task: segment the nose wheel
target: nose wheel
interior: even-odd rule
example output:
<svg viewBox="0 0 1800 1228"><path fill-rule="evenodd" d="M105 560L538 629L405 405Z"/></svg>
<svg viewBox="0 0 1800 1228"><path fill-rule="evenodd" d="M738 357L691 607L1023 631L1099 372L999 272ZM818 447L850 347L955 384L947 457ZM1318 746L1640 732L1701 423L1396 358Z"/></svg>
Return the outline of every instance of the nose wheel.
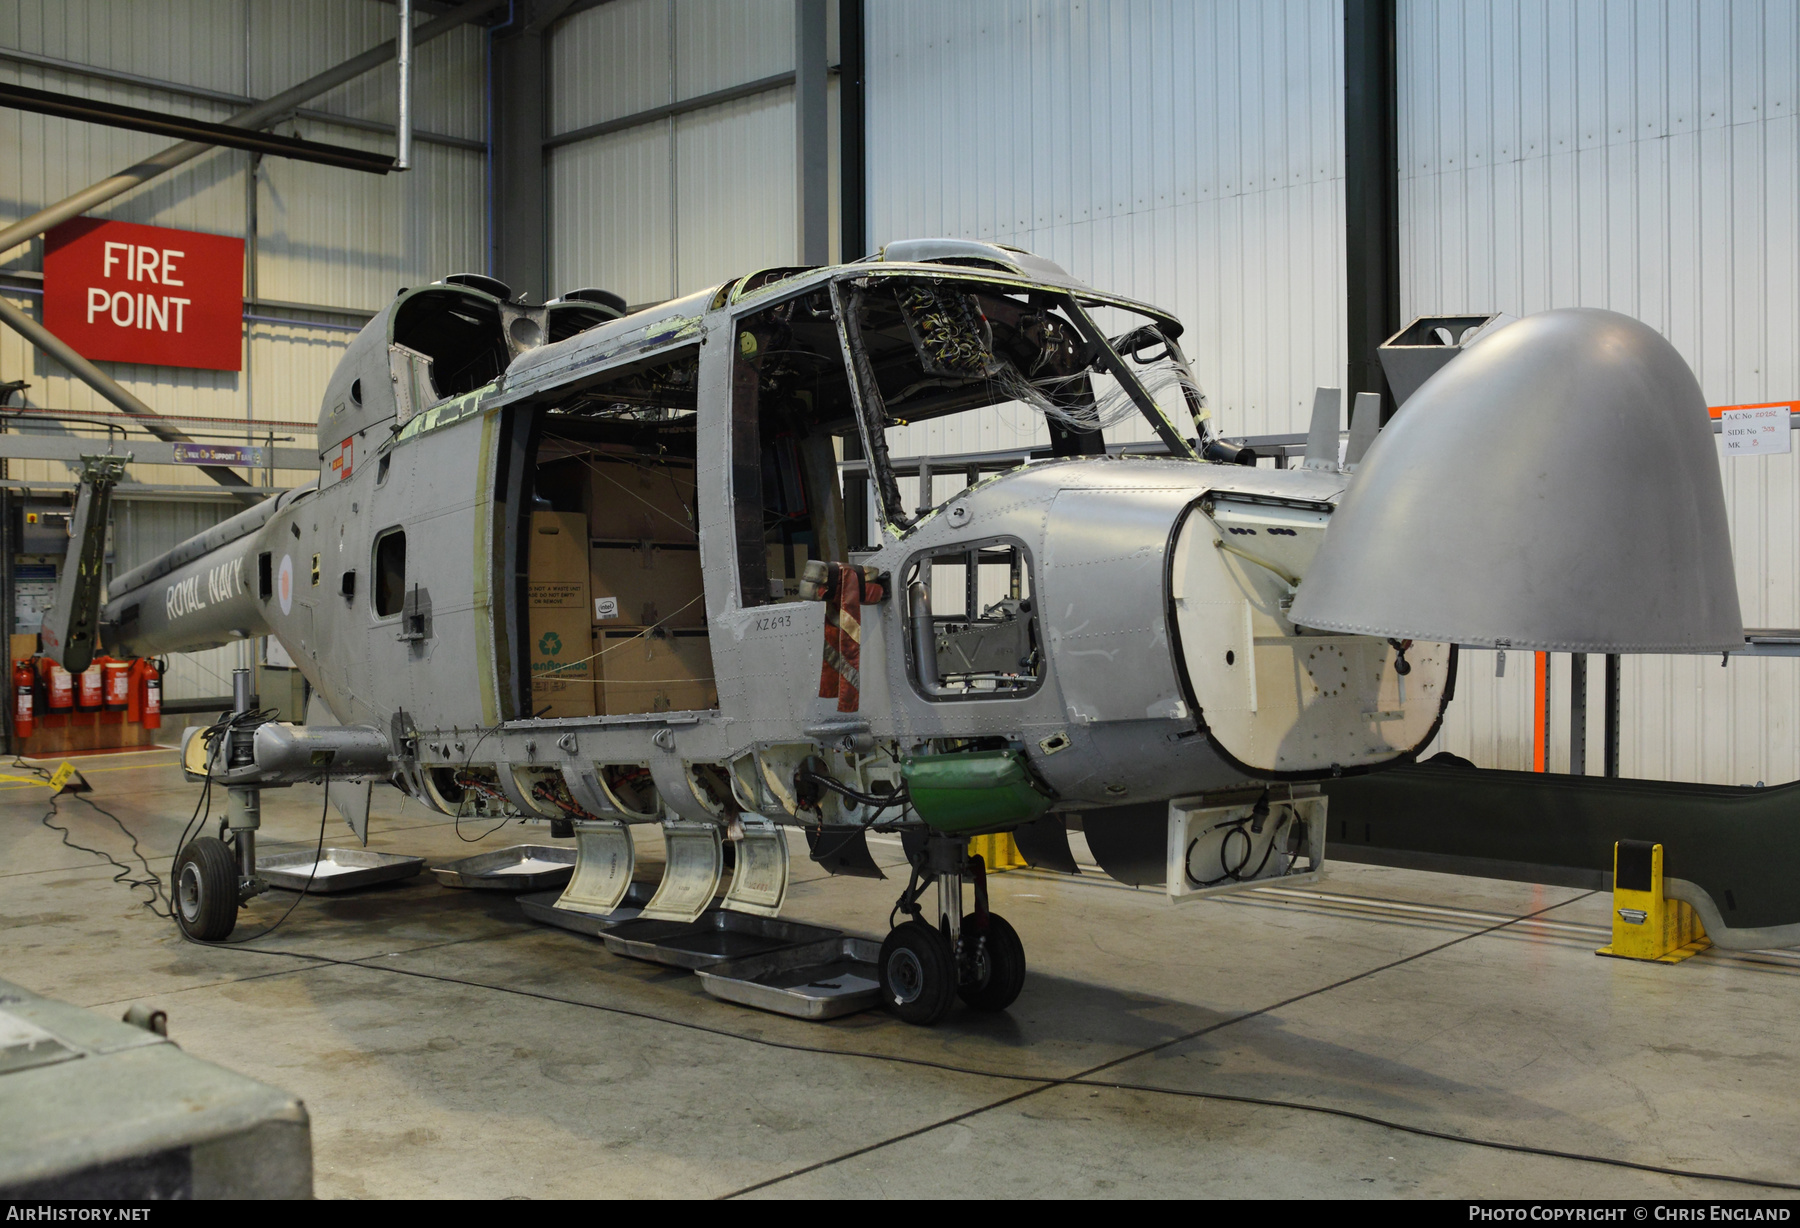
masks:
<svg viewBox="0 0 1800 1228"><path fill-rule="evenodd" d="M993 1012L1003 1011L1012 1004L1022 989L1026 970L1026 962L1022 943L1013 927L1000 915L987 913L985 931L980 927L980 914L971 913L963 920L964 945L971 948L964 974L956 990L967 1006L975 1010Z"/></svg>
<svg viewBox="0 0 1800 1228"><path fill-rule="evenodd" d="M921 920L909 920L894 928L883 943L879 965L883 999L891 1011L904 1022L927 1027L940 1021L953 1005L958 991L956 960L949 942L938 929Z"/></svg>
<svg viewBox="0 0 1800 1228"><path fill-rule="evenodd" d="M1003 1011L1016 1000L1025 979L1026 963L1022 943L1013 927L1002 917L989 911L984 860L966 855L966 840L933 834L907 844L913 874L895 909L910 918L894 927L884 942L878 962L882 996L889 1009L904 1021L926 1027L941 1021L959 996L970 1009L987 1012ZM936 926L924 920L918 899L934 881L938 889L939 921ZM963 878L972 880L976 909L965 916L962 911Z"/></svg>
<svg viewBox="0 0 1800 1228"><path fill-rule="evenodd" d="M235 927L239 904L238 859L222 840L209 836L201 836L190 841L178 855L174 869L174 910L177 923L185 934L200 941L218 941L228 936Z"/></svg>

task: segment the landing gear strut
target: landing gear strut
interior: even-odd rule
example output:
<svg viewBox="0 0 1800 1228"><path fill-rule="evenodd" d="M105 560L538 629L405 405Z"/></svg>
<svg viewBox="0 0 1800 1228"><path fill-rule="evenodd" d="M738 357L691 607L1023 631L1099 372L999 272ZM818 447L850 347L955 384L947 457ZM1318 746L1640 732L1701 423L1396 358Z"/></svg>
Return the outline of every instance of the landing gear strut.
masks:
<svg viewBox="0 0 1800 1228"><path fill-rule="evenodd" d="M209 942L222 940L234 930L240 905L270 888L256 872L256 833L260 826L260 788L235 786L228 791L227 813L223 827L231 832L232 843L205 834L192 839L179 853L175 867L174 913L178 925L189 938ZM239 728L235 722L225 729L224 766L233 767L253 761L254 727ZM233 671L234 716L241 717L251 712L254 703L249 670L239 669ZM209 774L216 768L208 762Z"/></svg>
<svg viewBox="0 0 1800 1228"><path fill-rule="evenodd" d="M913 876L895 908L910 918L892 929L882 947L879 968L883 998L891 1011L910 1024L929 1025L941 1021L959 995L972 1010L1003 1011L1016 999L1023 985L1026 963L1021 940L1005 919L989 911L985 862L967 852L967 838L930 833L905 841ZM937 888L937 925L926 922L918 900L933 882ZM963 914L963 885L966 877L974 888L974 912Z"/></svg>

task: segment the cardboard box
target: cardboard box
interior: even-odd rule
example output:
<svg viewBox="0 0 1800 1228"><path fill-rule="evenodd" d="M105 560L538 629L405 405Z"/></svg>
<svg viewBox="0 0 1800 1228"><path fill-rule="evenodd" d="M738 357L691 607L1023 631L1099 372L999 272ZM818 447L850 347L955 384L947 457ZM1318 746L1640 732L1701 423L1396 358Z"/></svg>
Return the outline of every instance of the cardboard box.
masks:
<svg viewBox="0 0 1800 1228"><path fill-rule="evenodd" d="M584 519L579 513L532 512L532 526L527 564L528 600L531 609L583 609L587 607L588 551Z"/></svg>
<svg viewBox="0 0 1800 1228"><path fill-rule="evenodd" d="M528 625L530 638L528 662L534 716L565 717L595 715L597 694L592 656L595 651L589 605L585 518L576 513L534 512L528 561Z"/></svg>
<svg viewBox="0 0 1800 1228"><path fill-rule="evenodd" d="M532 715L544 717L588 716L596 713L595 663L592 658L597 649L590 624L582 610L532 610L529 664L532 692Z"/></svg>
<svg viewBox="0 0 1800 1228"><path fill-rule="evenodd" d="M695 472L691 462L614 459L595 455L588 465L588 532L592 540L694 545L698 540Z"/></svg>
<svg viewBox="0 0 1800 1228"><path fill-rule="evenodd" d="M718 708L717 685L714 679L709 637L705 630L642 634L631 631L605 631L601 638L603 648L600 688L604 715L618 715L649 712L704 710Z"/></svg>
<svg viewBox="0 0 1800 1228"><path fill-rule="evenodd" d="M706 616L700 558L698 548L597 545L590 550L589 592L592 623L605 630L661 625L672 628L705 628Z"/></svg>

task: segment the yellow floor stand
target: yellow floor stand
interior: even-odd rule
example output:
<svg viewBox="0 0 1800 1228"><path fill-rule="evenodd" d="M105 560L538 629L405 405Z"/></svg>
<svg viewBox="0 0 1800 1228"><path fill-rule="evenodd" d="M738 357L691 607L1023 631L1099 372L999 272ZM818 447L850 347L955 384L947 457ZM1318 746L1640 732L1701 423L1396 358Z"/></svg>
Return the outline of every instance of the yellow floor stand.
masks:
<svg viewBox="0 0 1800 1228"><path fill-rule="evenodd" d="M989 873L1017 868L1025 868L1028 864L1020 854L1013 836L1009 833L971 837L969 843L969 854L981 856Z"/></svg>
<svg viewBox="0 0 1800 1228"><path fill-rule="evenodd" d="M1685 902L1664 897L1663 845L1640 841L1616 842L1611 944L1598 949L1597 954L1610 957L1676 964L1711 946L1694 908Z"/></svg>

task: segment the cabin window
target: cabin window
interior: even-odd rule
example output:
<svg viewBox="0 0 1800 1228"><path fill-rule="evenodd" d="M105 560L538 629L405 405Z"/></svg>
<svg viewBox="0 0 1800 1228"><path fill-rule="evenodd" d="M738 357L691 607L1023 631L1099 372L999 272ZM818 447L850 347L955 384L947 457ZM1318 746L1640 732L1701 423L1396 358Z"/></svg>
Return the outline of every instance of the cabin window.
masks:
<svg viewBox="0 0 1800 1228"><path fill-rule="evenodd" d="M808 560L847 561L854 543L839 470L844 459L860 456L855 410L828 291L822 288L736 320L734 329L731 421L733 506L740 599L745 606L798 599L797 588Z"/></svg>
<svg viewBox="0 0 1800 1228"><path fill-rule="evenodd" d="M932 699L1014 698L1034 692L1042 682L1044 666L1029 555L1023 544L1010 538L933 551L910 560L903 572L908 628L908 665L914 686Z"/></svg>
<svg viewBox="0 0 1800 1228"><path fill-rule="evenodd" d="M403 611L406 576L406 538L404 530L396 528L380 534L375 543L373 605L376 616L384 618L399 615Z"/></svg>

